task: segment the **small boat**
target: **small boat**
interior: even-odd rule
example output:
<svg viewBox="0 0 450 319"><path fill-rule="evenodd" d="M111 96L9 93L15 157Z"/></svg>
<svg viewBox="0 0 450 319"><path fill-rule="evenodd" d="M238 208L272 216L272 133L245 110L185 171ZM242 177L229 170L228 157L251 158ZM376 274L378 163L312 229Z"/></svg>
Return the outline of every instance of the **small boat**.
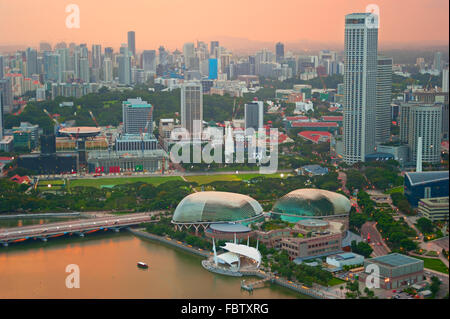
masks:
<svg viewBox="0 0 450 319"><path fill-rule="evenodd" d="M144 269L148 268L148 265L146 263L142 262L138 262L137 265L139 268L144 268Z"/></svg>

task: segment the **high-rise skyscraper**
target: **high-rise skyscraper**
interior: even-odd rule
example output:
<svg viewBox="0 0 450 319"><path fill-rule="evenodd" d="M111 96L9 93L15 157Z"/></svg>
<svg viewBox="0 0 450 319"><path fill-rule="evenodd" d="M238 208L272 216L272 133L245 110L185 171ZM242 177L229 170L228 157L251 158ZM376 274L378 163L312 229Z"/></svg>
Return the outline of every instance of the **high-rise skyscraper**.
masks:
<svg viewBox="0 0 450 319"><path fill-rule="evenodd" d="M113 76L112 63L111 59L107 58L106 57L103 61L103 80L108 83L113 81Z"/></svg>
<svg viewBox="0 0 450 319"><path fill-rule="evenodd" d="M210 44L210 55L215 57L218 58L218 56L216 54L216 48L219 48L219 41L211 41Z"/></svg>
<svg viewBox="0 0 450 319"><path fill-rule="evenodd" d="M133 31L129 31L127 35L128 37L128 47L130 51L133 56L136 56L135 38L135 32Z"/></svg>
<svg viewBox="0 0 450 319"><path fill-rule="evenodd" d="M27 70L27 76L31 78L32 75L34 74L38 74L37 61L37 51L31 48L29 48L26 50Z"/></svg>
<svg viewBox="0 0 450 319"><path fill-rule="evenodd" d="M3 112L10 112L13 106L13 94L11 78L10 77L6 77L2 79L0 79L0 91L2 102Z"/></svg>
<svg viewBox="0 0 450 319"><path fill-rule="evenodd" d="M375 152L376 104L377 59L378 29L378 21L376 16L370 13L354 13L346 15L345 26L345 46L344 103L343 107L344 111L344 134L343 138L344 142L344 160L347 164L351 164L365 161L365 156Z"/></svg>
<svg viewBox="0 0 450 319"><path fill-rule="evenodd" d="M195 48L194 43L185 43L183 46L183 54L186 68L188 69L190 68L192 59L195 57Z"/></svg>
<svg viewBox="0 0 450 319"><path fill-rule="evenodd" d="M102 62L101 57L102 49L101 45L97 44L93 44L92 47L92 68L99 69L101 66Z"/></svg>
<svg viewBox="0 0 450 319"><path fill-rule="evenodd" d="M147 72L156 72L156 51L154 50L144 50L142 54L142 68Z"/></svg>
<svg viewBox="0 0 450 319"><path fill-rule="evenodd" d="M0 55L0 80L2 80L4 76L4 60L3 56Z"/></svg>
<svg viewBox="0 0 450 319"><path fill-rule="evenodd" d="M379 56L378 58L377 79L376 102L376 143L382 143L388 141L390 137L391 113L392 80L392 58L390 58Z"/></svg>
<svg viewBox="0 0 450 319"><path fill-rule="evenodd" d="M118 69L119 83L125 85L130 85L132 81L131 61L131 57L127 47L123 45L120 49L120 53L122 53L117 57L118 63Z"/></svg>
<svg viewBox="0 0 450 319"><path fill-rule="evenodd" d="M245 120L245 129L249 129L253 128L257 133L258 129L263 128L263 118L264 114L263 101L252 101L252 102L245 104L244 114Z"/></svg>
<svg viewBox="0 0 450 319"><path fill-rule="evenodd" d="M203 101L202 86L200 82L193 81L183 83L181 90L181 123L182 127L186 129L190 134L196 138L200 136L202 128L203 114Z"/></svg>
<svg viewBox="0 0 450 319"><path fill-rule="evenodd" d="M47 81L60 82L61 82L62 78L61 56L59 54L55 53L46 52L44 55L44 66L45 78Z"/></svg>
<svg viewBox="0 0 450 319"><path fill-rule="evenodd" d="M2 95L2 94L1 90L0 92L0 141L2 141L4 135L4 131L3 116L4 116L3 113Z"/></svg>
<svg viewBox="0 0 450 319"><path fill-rule="evenodd" d="M210 58L212 59L209 59L209 74L208 78L212 80L214 80L218 78L218 60L214 58Z"/></svg>
<svg viewBox="0 0 450 319"><path fill-rule="evenodd" d="M152 125L153 121L152 114L152 110L153 106L140 98L130 99L122 103L123 119L123 132L127 134L139 134L144 131L144 130L148 122L147 132L151 134L153 133L153 129Z"/></svg>
<svg viewBox="0 0 450 319"><path fill-rule="evenodd" d="M281 62L284 58L284 44L280 42L279 42L277 43L276 44L276 62Z"/></svg>
<svg viewBox="0 0 450 319"><path fill-rule="evenodd" d="M408 131L407 138L411 156L410 157L412 162L417 162L417 155L419 137L422 137L422 161L427 163L438 164L441 158L440 151L442 116L442 104L424 104L416 102L402 103L402 110L405 114L401 118L402 122L400 122L401 129L403 132Z"/></svg>
<svg viewBox="0 0 450 319"><path fill-rule="evenodd" d="M442 75L442 92L449 92L449 69L448 67L444 69L443 68Z"/></svg>
<svg viewBox="0 0 450 319"><path fill-rule="evenodd" d="M441 52L437 51L439 52L435 52L433 66L434 70L435 70L440 72L442 68L441 63Z"/></svg>
<svg viewBox="0 0 450 319"><path fill-rule="evenodd" d="M79 77L83 82L88 83L90 82L90 75L89 62L88 58L81 58L79 62L80 69L80 73Z"/></svg>

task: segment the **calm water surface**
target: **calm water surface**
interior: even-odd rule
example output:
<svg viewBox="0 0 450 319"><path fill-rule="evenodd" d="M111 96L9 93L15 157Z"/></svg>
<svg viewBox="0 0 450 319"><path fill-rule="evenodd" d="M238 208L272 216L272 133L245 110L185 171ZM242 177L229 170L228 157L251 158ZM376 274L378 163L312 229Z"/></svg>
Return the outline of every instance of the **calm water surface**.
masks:
<svg viewBox="0 0 450 319"><path fill-rule="evenodd" d="M75 237L51 239L45 243L39 241L13 244L8 247L0 247L0 298L307 298L288 289L275 285L256 290L251 294L240 289L241 278L228 277L211 273L201 267L202 258L163 244L144 239L138 238L131 234L124 232L117 234L109 233L88 235L84 238ZM80 268L80 288L66 289L65 280L68 275L65 271L67 264L77 264ZM136 265L137 261L145 261L150 267L146 270L138 269Z"/></svg>

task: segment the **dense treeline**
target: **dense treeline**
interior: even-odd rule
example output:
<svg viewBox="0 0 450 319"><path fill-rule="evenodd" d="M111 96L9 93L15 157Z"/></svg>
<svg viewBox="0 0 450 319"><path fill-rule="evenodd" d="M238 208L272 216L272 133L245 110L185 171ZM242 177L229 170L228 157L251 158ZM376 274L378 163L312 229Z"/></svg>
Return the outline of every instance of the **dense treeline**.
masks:
<svg viewBox="0 0 450 319"><path fill-rule="evenodd" d="M53 191L45 191L41 192L32 190L26 193L28 186L20 185L7 179L0 179L0 213L11 212L50 212L73 211L95 211L99 210L118 211L122 210L141 211L146 211L168 209L174 209L181 199L191 193L191 185L196 185L196 183L189 183L181 181L170 181L156 186L140 182L131 184L119 185L112 188L78 187L65 187L61 190Z"/></svg>

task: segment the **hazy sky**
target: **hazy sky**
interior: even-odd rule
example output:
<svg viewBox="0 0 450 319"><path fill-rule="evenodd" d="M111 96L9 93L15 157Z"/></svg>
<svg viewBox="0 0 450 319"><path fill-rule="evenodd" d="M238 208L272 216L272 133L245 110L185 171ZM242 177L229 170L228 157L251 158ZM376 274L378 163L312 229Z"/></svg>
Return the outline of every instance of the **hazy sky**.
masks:
<svg viewBox="0 0 450 319"><path fill-rule="evenodd" d="M88 0L0 0L0 45L18 44L35 46L41 41L48 41L54 44L61 41L92 44L96 43L117 47L126 42L126 32L133 29L136 33L136 42L137 50L154 49L161 44L171 49L181 49L183 42L200 40L207 41L222 38L222 44L231 46L246 45L244 39L261 42L270 42L281 41L286 43L305 42L315 42L342 45L344 37L344 15L353 12L364 12L367 5L373 3L380 7L380 29L379 38L381 45L431 44L447 44L449 36L449 0L443 0L261 0ZM68 4L77 4L80 9L80 29L66 29L66 18L69 14L64 11Z"/></svg>

